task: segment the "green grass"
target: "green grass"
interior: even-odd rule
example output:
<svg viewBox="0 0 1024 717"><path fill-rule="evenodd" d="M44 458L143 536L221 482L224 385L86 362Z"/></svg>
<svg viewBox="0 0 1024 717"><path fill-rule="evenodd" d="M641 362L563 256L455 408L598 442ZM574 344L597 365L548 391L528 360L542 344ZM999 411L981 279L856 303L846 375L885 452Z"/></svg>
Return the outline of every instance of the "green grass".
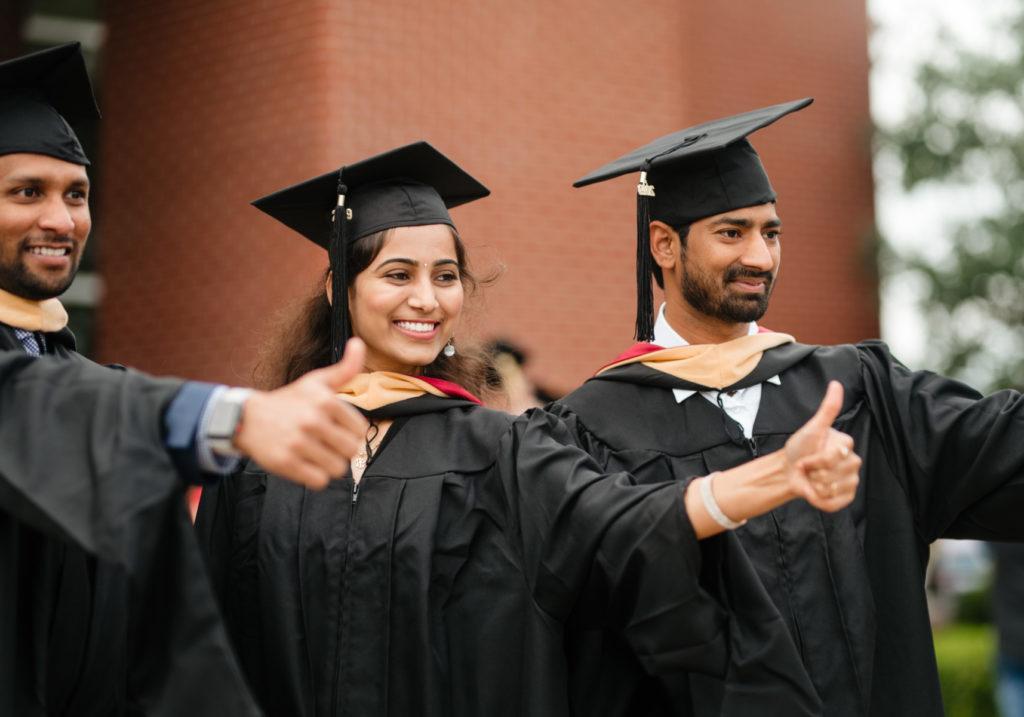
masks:
<svg viewBox="0 0 1024 717"><path fill-rule="evenodd" d="M943 628L933 633L943 696L948 717L998 717L994 699L994 672L995 636L994 631L990 625L964 625L960 624Z"/></svg>

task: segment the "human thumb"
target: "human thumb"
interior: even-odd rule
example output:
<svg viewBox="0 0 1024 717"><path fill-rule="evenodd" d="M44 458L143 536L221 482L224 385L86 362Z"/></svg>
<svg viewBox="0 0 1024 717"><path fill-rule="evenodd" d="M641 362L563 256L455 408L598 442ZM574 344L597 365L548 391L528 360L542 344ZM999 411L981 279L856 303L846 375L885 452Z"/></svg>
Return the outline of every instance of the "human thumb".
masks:
<svg viewBox="0 0 1024 717"><path fill-rule="evenodd" d="M355 376L363 370L366 352L365 344L361 339L353 337L347 341L341 360L335 364L321 370L321 377L332 390L337 393L343 389L351 380Z"/></svg>

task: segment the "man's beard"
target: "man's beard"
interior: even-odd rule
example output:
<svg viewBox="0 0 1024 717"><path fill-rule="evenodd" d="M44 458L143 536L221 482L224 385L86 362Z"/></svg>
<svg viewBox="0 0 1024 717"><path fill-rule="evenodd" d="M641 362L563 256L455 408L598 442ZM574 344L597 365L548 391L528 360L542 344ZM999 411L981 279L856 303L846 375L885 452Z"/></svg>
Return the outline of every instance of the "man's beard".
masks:
<svg viewBox="0 0 1024 717"><path fill-rule="evenodd" d="M720 278L699 269L693 269L683 256L682 294L689 304L702 313L712 318L731 323L747 323L759 320L767 311L774 278L771 272L759 272L736 265L730 266ZM755 294L740 294L729 292L728 283L742 278L762 279L764 283L764 292Z"/></svg>
<svg viewBox="0 0 1024 717"><path fill-rule="evenodd" d="M13 257L9 258L0 254L0 289L19 297L33 301L40 301L58 296L66 291L73 281L77 272L81 255L74 256L74 248L72 248L72 266L67 275L55 277L33 274L29 269L24 259L24 249L30 244L27 238L16 249Z"/></svg>

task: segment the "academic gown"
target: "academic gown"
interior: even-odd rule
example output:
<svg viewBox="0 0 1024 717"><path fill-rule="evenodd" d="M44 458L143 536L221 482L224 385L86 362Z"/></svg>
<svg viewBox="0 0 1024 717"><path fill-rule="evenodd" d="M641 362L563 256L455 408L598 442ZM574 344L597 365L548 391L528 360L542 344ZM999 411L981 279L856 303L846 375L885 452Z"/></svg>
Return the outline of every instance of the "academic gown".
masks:
<svg viewBox="0 0 1024 717"><path fill-rule="evenodd" d="M156 715L257 714L223 632L184 504L183 486L163 445L160 417L181 384L97 366L76 354L69 331L45 335L51 354L37 359L26 355L10 327L0 327L0 714L25 716L49 714L102 715L137 713Z"/></svg>
<svg viewBox="0 0 1024 717"><path fill-rule="evenodd" d="M739 550L704 563L677 484L638 486L625 474L603 475L557 420L539 410L518 419L461 401L424 397L400 402L372 416L396 418L357 487L350 474L319 493L278 479L254 465L203 493L197 524L229 630L250 684L269 716L408 715L435 716L628 715L621 705L594 700L602 673L570 684L566 668L567 625L604 626L652 679L672 685L673 714L749 715L761 705L750 685L771 685L782 715L817 714L816 700L780 619L766 595L756 608L737 614L701 586L702 575L719 590L736 581L760 590L755 573Z"/></svg>
<svg viewBox="0 0 1024 717"><path fill-rule="evenodd" d="M1019 540L1024 536L1024 399L1014 391L1002 391L985 398L964 384L926 372L912 372L892 357L884 343L870 341L855 345L824 347L788 343L765 352L751 374L722 390L747 387L779 374L782 385L764 383L752 440L718 407L697 394L678 404L670 388L708 389L637 362L608 369L550 408L572 428L585 448L607 470L630 470L640 482L681 481L738 465L754 456L782 448L787 438L814 414L831 378L845 387L844 405L834 427L851 435L863 463L857 497L848 508L828 515L797 499L734 531L787 624L827 715L935 715L943 713L924 589L929 543L940 537ZM620 688L627 693L643 682L642 672L636 664L621 671Z"/></svg>

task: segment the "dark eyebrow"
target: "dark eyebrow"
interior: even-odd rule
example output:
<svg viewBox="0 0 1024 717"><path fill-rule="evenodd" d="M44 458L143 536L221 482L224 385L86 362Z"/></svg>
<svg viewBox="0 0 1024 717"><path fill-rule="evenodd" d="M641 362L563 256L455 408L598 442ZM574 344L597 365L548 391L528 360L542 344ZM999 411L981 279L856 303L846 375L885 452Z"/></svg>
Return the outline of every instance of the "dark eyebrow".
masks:
<svg viewBox="0 0 1024 717"><path fill-rule="evenodd" d="M6 181L11 184L19 184L40 185L45 183L43 179L39 177L28 175L14 175L16 176L7 177Z"/></svg>
<svg viewBox="0 0 1024 717"><path fill-rule="evenodd" d="M29 175L16 175L5 179L9 184L24 184L34 186L47 185L47 180L41 177ZM87 188L91 185L87 178L76 178L69 183L68 187L74 189Z"/></svg>
<svg viewBox="0 0 1024 717"><path fill-rule="evenodd" d="M726 216L711 222L710 227L715 227L723 225L730 225L745 228L753 227L753 223L751 220L737 217L730 217Z"/></svg>
<svg viewBox="0 0 1024 717"><path fill-rule="evenodd" d="M418 265L418 262L414 261L413 259L401 257L386 259L378 267L382 267L390 263L397 263L414 267ZM451 264L458 266L457 260L453 259L441 259L434 262L434 267Z"/></svg>
<svg viewBox="0 0 1024 717"><path fill-rule="evenodd" d="M715 227L723 225L727 225L745 228L749 228L753 226L754 222L748 219L737 217L723 217L711 223L710 227ZM776 228L781 227L782 223L780 219L774 218L763 223L763 228Z"/></svg>

